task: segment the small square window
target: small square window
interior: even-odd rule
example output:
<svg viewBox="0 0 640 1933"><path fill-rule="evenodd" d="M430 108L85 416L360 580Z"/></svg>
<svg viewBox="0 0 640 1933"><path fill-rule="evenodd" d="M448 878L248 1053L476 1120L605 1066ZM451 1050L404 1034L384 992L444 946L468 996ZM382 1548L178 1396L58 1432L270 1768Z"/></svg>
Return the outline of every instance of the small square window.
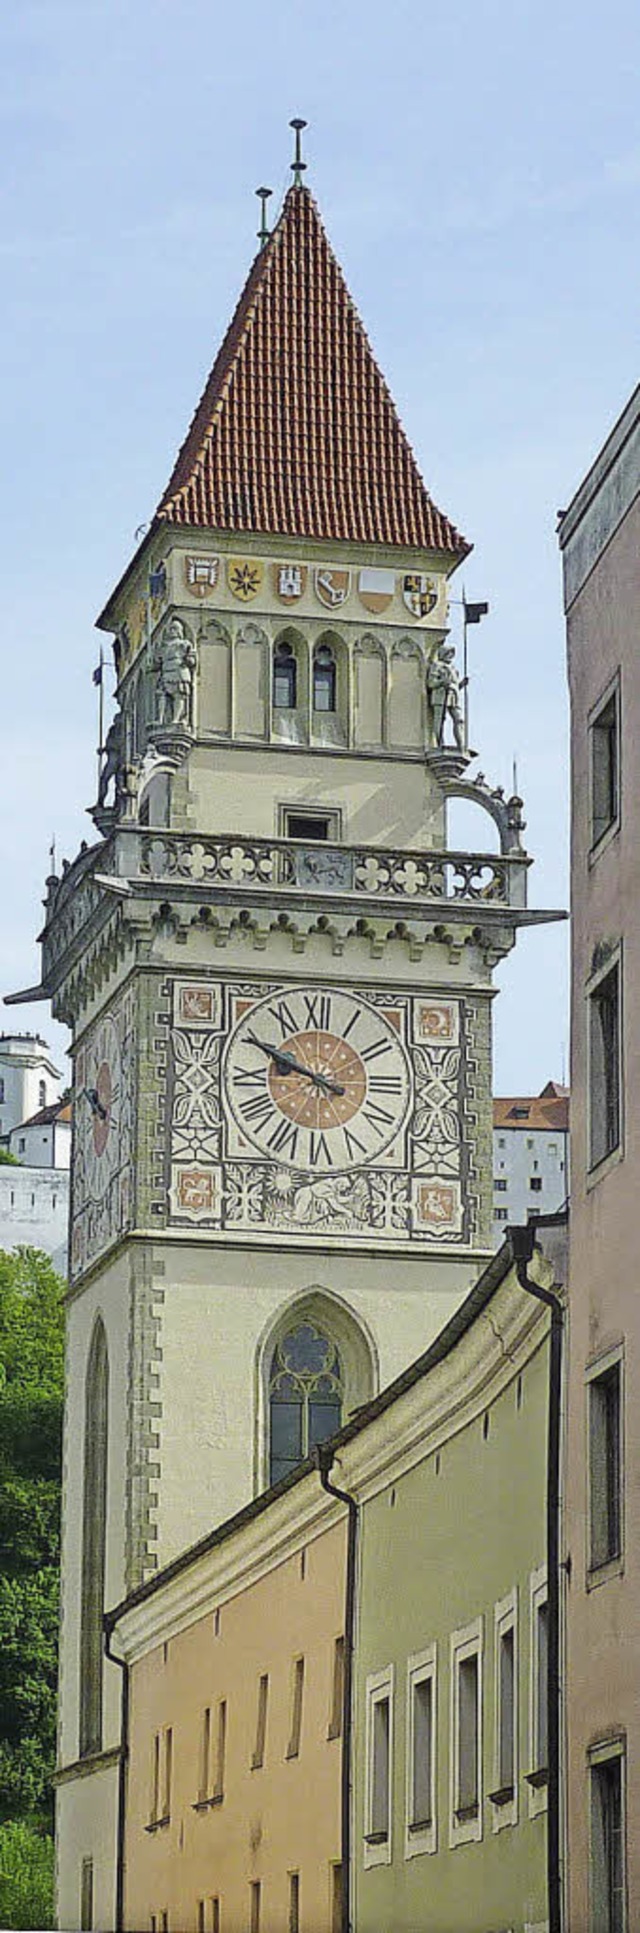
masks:
<svg viewBox="0 0 640 1933"><path fill-rule="evenodd" d="M497 1223L506 1223L508 1220L508 1209L506 1208L498 1207L494 1209L494 1218Z"/></svg>
<svg viewBox="0 0 640 1933"><path fill-rule="evenodd" d="M497 1192L507 1192L507 1179L495 1178L494 1181L494 1187Z"/></svg>
<svg viewBox="0 0 640 1933"><path fill-rule="evenodd" d="M542 1177L535 1175L531 1175L529 1182L529 1189L533 1192L541 1192L542 1188Z"/></svg>

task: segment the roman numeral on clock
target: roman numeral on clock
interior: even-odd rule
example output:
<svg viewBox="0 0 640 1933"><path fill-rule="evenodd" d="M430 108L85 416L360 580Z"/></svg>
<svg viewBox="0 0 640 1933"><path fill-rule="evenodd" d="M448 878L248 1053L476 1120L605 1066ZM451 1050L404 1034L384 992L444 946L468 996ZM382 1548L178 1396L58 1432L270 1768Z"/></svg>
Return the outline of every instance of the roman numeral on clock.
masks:
<svg viewBox="0 0 640 1933"><path fill-rule="evenodd" d="M264 1093L248 1098L242 1098L238 1104L240 1113L245 1121L256 1127L264 1127L268 1121L273 1119L275 1112L273 1102L269 1094Z"/></svg>
<svg viewBox="0 0 640 1933"><path fill-rule="evenodd" d="M233 1070L233 1076L234 1086L238 1088L264 1091L266 1084L266 1068L256 1069L237 1068Z"/></svg>
<svg viewBox="0 0 640 1933"><path fill-rule="evenodd" d="M402 1082L399 1075L382 1075L377 1072L368 1077L368 1093L374 1093L392 1095L402 1093Z"/></svg>
<svg viewBox="0 0 640 1933"><path fill-rule="evenodd" d="M359 1049L361 1059L367 1063L378 1057L380 1054L389 1054L392 1050L392 1046L390 1041L385 1036L381 1036L362 1049Z"/></svg>
<svg viewBox="0 0 640 1933"><path fill-rule="evenodd" d="M321 1031L329 1031L331 1024L332 1003L330 994L319 992L311 997L304 993L303 998L308 1027L314 1027Z"/></svg>
<svg viewBox="0 0 640 1933"><path fill-rule="evenodd" d="M297 1033L299 1029L299 1021L286 1000L282 999L273 1005L273 1015L281 1030L281 1039L285 1039L289 1035Z"/></svg>
<svg viewBox="0 0 640 1933"><path fill-rule="evenodd" d="M311 1131L309 1139L309 1162L311 1167L316 1166L323 1158L328 1168L333 1166L333 1159L331 1151L323 1133Z"/></svg>
<svg viewBox="0 0 640 1933"><path fill-rule="evenodd" d="M394 1118L393 1113L373 1102L369 1102L363 1108L363 1117L377 1133L382 1134L387 1126L393 1124Z"/></svg>
<svg viewBox="0 0 640 1933"><path fill-rule="evenodd" d="M284 1119L278 1123L273 1131L267 1138L268 1148L279 1155L285 1155L295 1161L300 1128L295 1124Z"/></svg>

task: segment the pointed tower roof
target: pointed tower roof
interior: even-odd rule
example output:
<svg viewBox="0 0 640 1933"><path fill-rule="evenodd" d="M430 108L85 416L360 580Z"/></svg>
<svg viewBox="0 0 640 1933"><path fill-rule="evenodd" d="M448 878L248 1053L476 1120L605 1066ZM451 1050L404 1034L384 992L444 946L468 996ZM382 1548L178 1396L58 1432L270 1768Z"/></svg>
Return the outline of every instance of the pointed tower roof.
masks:
<svg viewBox="0 0 640 1933"><path fill-rule="evenodd" d="M427 549L461 557L470 547L428 495L403 428L309 191L298 184L289 189L276 229L255 259L155 518L186 526Z"/></svg>

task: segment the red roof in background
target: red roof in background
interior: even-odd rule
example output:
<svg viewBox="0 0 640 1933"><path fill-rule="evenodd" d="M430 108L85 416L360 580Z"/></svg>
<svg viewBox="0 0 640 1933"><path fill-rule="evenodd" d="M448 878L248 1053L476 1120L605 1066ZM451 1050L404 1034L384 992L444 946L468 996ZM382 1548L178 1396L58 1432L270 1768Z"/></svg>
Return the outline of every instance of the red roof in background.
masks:
<svg viewBox="0 0 640 1933"><path fill-rule="evenodd" d="M44 1107L19 1125L23 1127L42 1126L57 1124L70 1124L72 1117L72 1107L71 1102L62 1100Z"/></svg>
<svg viewBox="0 0 640 1933"><path fill-rule="evenodd" d="M155 516L174 523L227 530L414 547L464 556L470 547L431 500L339 266L329 245L316 204L307 188L291 187L275 230L255 260Z"/></svg>
<svg viewBox="0 0 640 1933"><path fill-rule="evenodd" d="M493 1098L493 1128L504 1127L525 1131L533 1129L545 1129L567 1132L569 1128L569 1112L570 1100L569 1089L557 1083L549 1082L538 1097L521 1097Z"/></svg>

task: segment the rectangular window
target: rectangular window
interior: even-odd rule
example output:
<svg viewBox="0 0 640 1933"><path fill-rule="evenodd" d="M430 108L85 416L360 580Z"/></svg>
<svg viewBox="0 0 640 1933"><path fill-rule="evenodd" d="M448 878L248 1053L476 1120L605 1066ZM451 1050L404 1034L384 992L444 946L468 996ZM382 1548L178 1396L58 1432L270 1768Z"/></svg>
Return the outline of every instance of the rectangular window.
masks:
<svg viewBox="0 0 640 1933"><path fill-rule="evenodd" d="M204 1711L202 1725L200 1761L199 1800L202 1803L206 1801L209 1795L210 1785L210 1752L211 1730L211 1710L208 1706Z"/></svg>
<svg viewBox="0 0 640 1933"><path fill-rule="evenodd" d="M250 1894L250 1933L260 1933L261 1925L261 1881L255 1881L251 1883Z"/></svg>
<svg viewBox="0 0 640 1933"><path fill-rule="evenodd" d="M529 1792L529 1812L531 1816L546 1808L548 1772L548 1612L546 1567L542 1567L532 1574L530 1581L530 1668L529 1739L530 1769L526 1775Z"/></svg>
<svg viewBox="0 0 640 1933"><path fill-rule="evenodd" d="M345 1672L345 1643L344 1636L340 1636L334 1641L331 1706L328 1730L328 1737L332 1739L340 1737L342 1732Z"/></svg>
<svg viewBox="0 0 640 1933"><path fill-rule="evenodd" d="M263 1766L265 1750L268 1703L269 1679L268 1674L262 1674L259 1680L254 1751L252 1757L252 1769L259 1769Z"/></svg>
<svg viewBox="0 0 640 1933"><path fill-rule="evenodd" d="M590 726L591 806L591 843L592 849L619 820L620 802L619 767L619 686L614 689L592 718Z"/></svg>
<svg viewBox="0 0 640 1933"><path fill-rule="evenodd" d="M288 1759L298 1756L300 1749L302 1723L304 1676L304 1657L299 1657L294 1662L292 1692L291 1721L289 1742L286 1755Z"/></svg>
<svg viewBox="0 0 640 1933"><path fill-rule="evenodd" d="M165 1908L160 1915L160 1926L159 1933L169 1933L169 1917L168 1912Z"/></svg>
<svg viewBox="0 0 640 1933"><path fill-rule="evenodd" d="M496 1604L494 1615L494 1677L495 1699L494 1748L494 1789L489 1795L494 1807L493 1830L497 1831L517 1823L517 1776L518 1703L517 1696L518 1666L517 1622L517 1593L515 1589Z"/></svg>
<svg viewBox="0 0 640 1933"><path fill-rule="evenodd" d="M494 1189L498 1192L506 1192L507 1188L507 1180L505 1179L496 1178L494 1181Z"/></svg>
<svg viewBox="0 0 640 1933"><path fill-rule="evenodd" d="M622 1743L593 1749L590 1755L590 1933L625 1933L626 1919L626 1860L624 1802L624 1749Z"/></svg>
<svg viewBox="0 0 640 1933"><path fill-rule="evenodd" d="M618 1558L622 1551L622 1366L619 1358L589 1379L588 1386L589 1499L589 1566L593 1571Z"/></svg>
<svg viewBox="0 0 640 1933"><path fill-rule="evenodd" d="M532 1175L529 1180L529 1189L533 1192L540 1192L542 1188L542 1178L537 1175Z"/></svg>
<svg viewBox="0 0 640 1933"><path fill-rule="evenodd" d="M405 1856L436 1851L435 1791L436 1693L436 1649L435 1645L409 1658L407 1680L407 1778Z"/></svg>
<svg viewBox="0 0 640 1933"><path fill-rule="evenodd" d="M206 1924L206 1904L204 1899L200 1899L197 1903L197 1933L207 1933Z"/></svg>
<svg viewBox="0 0 640 1933"><path fill-rule="evenodd" d="M80 1923L81 1933L91 1933L94 1924L93 1913L93 1857L84 1857L81 1863L80 1914Z"/></svg>
<svg viewBox="0 0 640 1933"><path fill-rule="evenodd" d="M285 835L292 839L298 839L309 842L326 841L330 838L330 817L323 815L287 811L285 817Z"/></svg>
<svg viewBox="0 0 640 1933"><path fill-rule="evenodd" d="M168 1823L170 1817L172 1769L172 1727L166 1727L154 1735L152 1762L152 1788L150 1812L150 1827Z"/></svg>
<svg viewBox="0 0 640 1933"><path fill-rule="evenodd" d="M300 1933L300 1881L298 1872L290 1872L289 1877L289 1898L288 1933Z"/></svg>
<svg viewBox="0 0 640 1933"><path fill-rule="evenodd" d="M214 1896L211 1901L211 1933L221 1933L221 1913L220 1900L219 1896Z"/></svg>
<svg viewBox="0 0 640 1933"><path fill-rule="evenodd" d="M224 1795L227 1710L226 1699L218 1702L217 1717L215 1776L212 1797L221 1801Z"/></svg>
<svg viewBox="0 0 640 1933"><path fill-rule="evenodd" d="M483 1623L481 1617L465 1628L451 1635L452 1750L452 1801L449 1843L456 1845L482 1836L482 1644Z"/></svg>
<svg viewBox="0 0 640 1933"><path fill-rule="evenodd" d="M619 1146L621 1133L621 1085L620 964L617 960L589 994L589 1040L590 1165L593 1169Z"/></svg>
<svg viewBox="0 0 640 1933"><path fill-rule="evenodd" d="M366 1752L364 1858L365 1866L381 1863L389 1863L391 1858L391 1796L393 1725L392 1701L393 1693L393 1668L389 1667L383 1671L373 1674L367 1679L366 1694Z"/></svg>
<svg viewBox="0 0 640 1933"><path fill-rule="evenodd" d="M508 1220L508 1210L505 1208L496 1208L494 1211L494 1218L496 1222L502 1222L506 1223Z"/></svg>
<svg viewBox="0 0 640 1933"><path fill-rule="evenodd" d="M342 1867L340 1863L336 1863L331 1866L330 1883L331 1915L331 1933L342 1933L343 1925L343 1896Z"/></svg>

